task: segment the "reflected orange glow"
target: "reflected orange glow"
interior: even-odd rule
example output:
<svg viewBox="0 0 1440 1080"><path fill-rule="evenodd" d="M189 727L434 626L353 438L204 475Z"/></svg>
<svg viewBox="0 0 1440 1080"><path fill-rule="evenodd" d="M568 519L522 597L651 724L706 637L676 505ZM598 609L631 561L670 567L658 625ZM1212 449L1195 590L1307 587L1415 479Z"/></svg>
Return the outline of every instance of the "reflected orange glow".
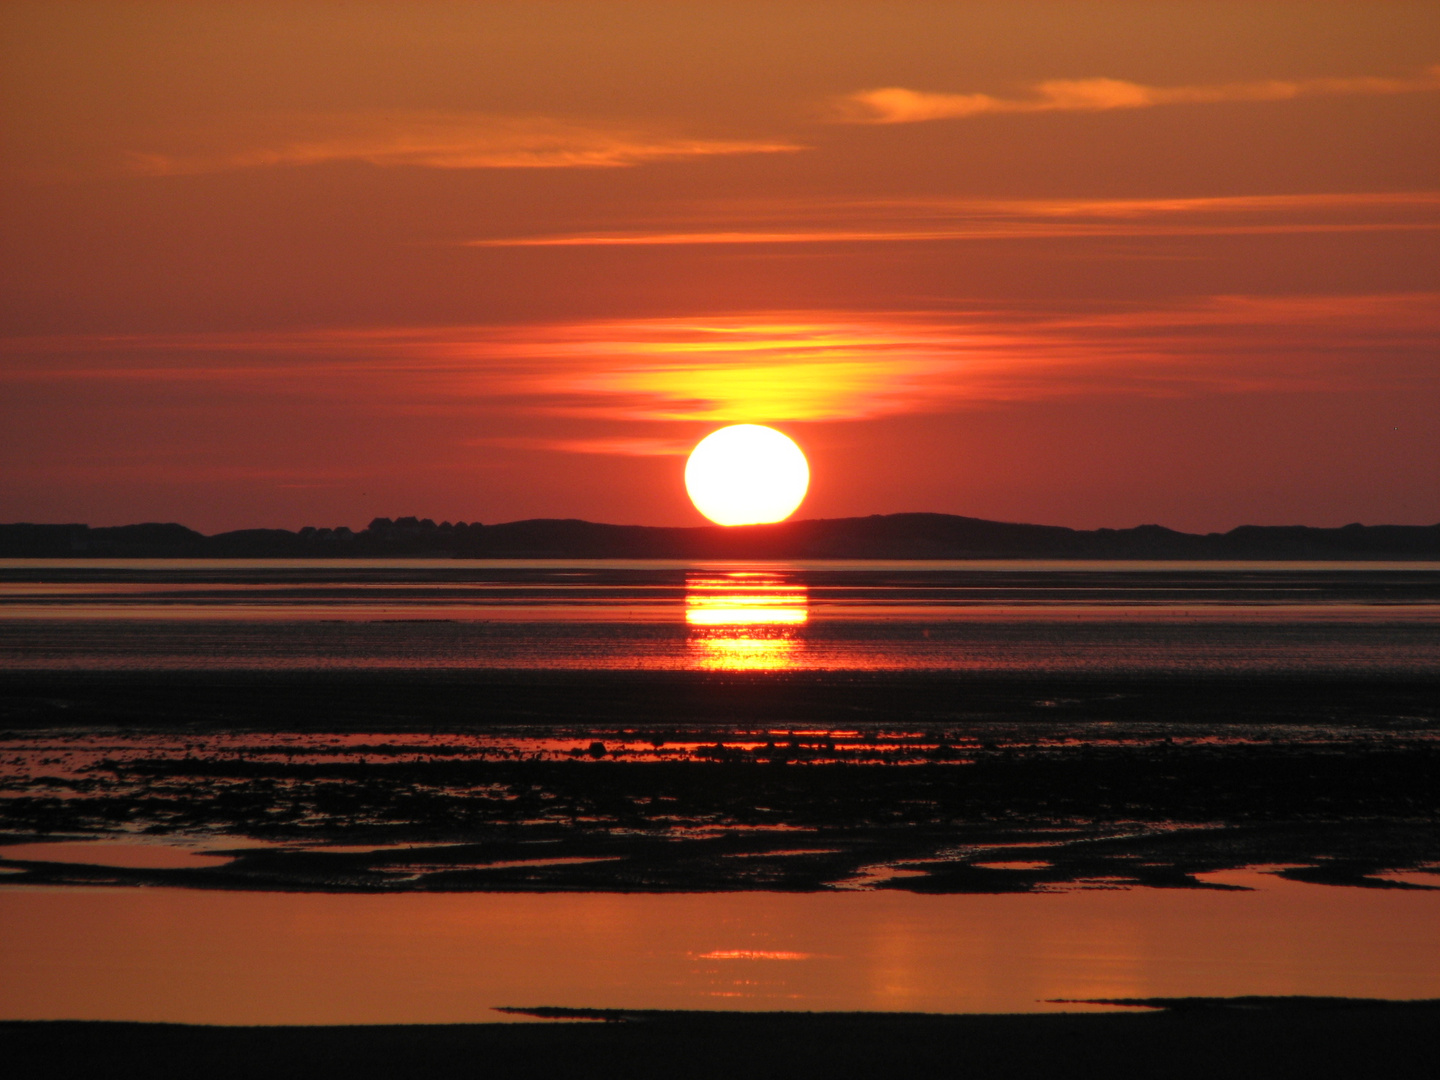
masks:
<svg viewBox="0 0 1440 1080"><path fill-rule="evenodd" d="M90 840L10 844L0 847L0 858L18 861L30 860L140 869L181 869L218 865L229 861L230 855L207 854L200 845L188 844L143 843L120 841ZM224 846L231 848L254 846L250 842L240 839Z"/></svg>
<svg viewBox="0 0 1440 1080"><path fill-rule="evenodd" d="M740 572L687 579L686 620L690 633L687 642L701 669L734 671L779 670L794 666L801 644L798 629L808 622L808 593L805 586L787 581L782 575L759 572Z"/></svg>
<svg viewBox="0 0 1440 1080"><path fill-rule="evenodd" d="M7 1019L92 1019L239 1024L443 1023L503 1020L491 1006L548 1004L584 1008L875 1010L966 1012L1071 1011L1094 1008L1055 999L1248 994L1420 998L1440 995L1440 891L1325 888L1252 871L1222 875L1256 891L1095 889L1021 896L988 894L921 896L884 890L825 893L413 893L396 895L188 890L0 887L0 1015Z"/></svg>
<svg viewBox="0 0 1440 1080"><path fill-rule="evenodd" d="M695 959L710 960L804 960L813 959L812 954L795 952L760 950L715 950L698 955Z"/></svg>
<svg viewBox="0 0 1440 1080"><path fill-rule="evenodd" d="M745 627L805 624L808 619L808 594L805 586L788 582L781 575L765 573L734 573L717 576L693 577L687 580L686 621L690 626L725 627Z"/></svg>
<svg viewBox="0 0 1440 1080"><path fill-rule="evenodd" d="M782 670L795 666L798 643L792 635L786 633L766 632L758 629L751 632L702 633L692 634L689 644L698 654L695 666L703 670L745 671Z"/></svg>

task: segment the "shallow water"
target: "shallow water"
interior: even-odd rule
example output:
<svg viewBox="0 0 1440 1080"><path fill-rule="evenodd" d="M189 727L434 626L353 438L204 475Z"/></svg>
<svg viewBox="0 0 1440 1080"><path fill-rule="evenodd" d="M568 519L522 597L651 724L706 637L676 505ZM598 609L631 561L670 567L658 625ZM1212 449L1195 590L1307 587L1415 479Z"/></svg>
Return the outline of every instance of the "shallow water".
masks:
<svg viewBox="0 0 1440 1080"><path fill-rule="evenodd" d="M390 896L140 889L0 888L0 1016L252 1024L434 1023L502 1020L493 1006L565 1006L585 1008L1019 1012L1087 1009L1058 999L1301 994L1401 998L1440 997L1440 891L1397 891L1300 885L1252 870L1210 876L1256 891L1096 890L1016 896L920 896L888 893L619 895L615 894L411 894Z"/></svg>
<svg viewBox="0 0 1440 1080"><path fill-rule="evenodd" d="M221 840L180 842L176 843L128 840L69 840L30 842L0 846L0 859L34 861L131 869L166 869L214 867L230 861L231 854L218 854L212 848L232 849L256 846L242 837Z"/></svg>
<svg viewBox="0 0 1440 1080"><path fill-rule="evenodd" d="M941 671L1087 673L1361 672L1413 674L1440 670L1440 568L1433 564L1185 563L797 563L688 565L668 562L306 561L9 561L0 562L0 664L11 670L252 670Z"/></svg>

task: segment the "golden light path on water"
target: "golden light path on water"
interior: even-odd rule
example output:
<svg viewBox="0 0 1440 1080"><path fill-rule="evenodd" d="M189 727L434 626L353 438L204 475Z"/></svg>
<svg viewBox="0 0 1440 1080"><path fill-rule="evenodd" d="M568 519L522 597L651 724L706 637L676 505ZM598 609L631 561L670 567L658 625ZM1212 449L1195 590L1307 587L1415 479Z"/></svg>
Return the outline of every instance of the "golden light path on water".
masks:
<svg viewBox="0 0 1440 1080"><path fill-rule="evenodd" d="M695 656L695 667L704 670L745 671L776 671L792 667L803 644L798 632L809 620L807 588L773 572L735 572L687 578L685 615L688 631L687 646Z"/></svg>
<svg viewBox="0 0 1440 1080"><path fill-rule="evenodd" d="M1206 563L845 561L519 560L0 560L0 666L7 670L402 670L809 671L1292 672L1434 673L1440 632L1440 581L1433 563Z"/></svg>

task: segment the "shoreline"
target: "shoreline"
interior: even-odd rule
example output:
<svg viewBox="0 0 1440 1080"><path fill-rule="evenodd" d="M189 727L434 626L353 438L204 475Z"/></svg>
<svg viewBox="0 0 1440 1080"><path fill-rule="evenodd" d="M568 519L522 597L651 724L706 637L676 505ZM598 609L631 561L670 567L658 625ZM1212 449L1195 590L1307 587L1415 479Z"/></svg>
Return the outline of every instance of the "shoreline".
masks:
<svg viewBox="0 0 1440 1080"><path fill-rule="evenodd" d="M547 1023L250 1028L65 1021L0 1022L0 1041L20 1074L36 1078L161 1075L359 1080L366 1077L424 1076L431 1080L488 1075L556 1078L765 1078L881 1076L1005 1078L1104 1077L1108 1080L1162 1076L1185 1080L1241 1075L1320 1080L1373 1076L1405 1080L1431 1076L1440 1032L1440 1002L1255 998L1192 1000L1137 1014L1082 1014L685 1013L567 1010L568 1018Z"/></svg>

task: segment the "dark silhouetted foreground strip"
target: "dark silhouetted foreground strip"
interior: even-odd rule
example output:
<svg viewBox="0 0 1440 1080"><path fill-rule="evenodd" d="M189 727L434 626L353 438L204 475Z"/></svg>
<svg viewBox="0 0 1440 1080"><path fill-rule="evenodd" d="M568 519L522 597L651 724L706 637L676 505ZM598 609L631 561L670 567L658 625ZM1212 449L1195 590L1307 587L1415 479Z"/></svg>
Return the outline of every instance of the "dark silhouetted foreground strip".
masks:
<svg viewBox="0 0 1440 1080"><path fill-rule="evenodd" d="M921 1077L1010 1078L1045 1077L1287 1078L1432 1077L1440 1047L1440 1003L1257 998L1152 1002L1165 1011L1121 1014L977 1015L620 1012L581 1010L521 1010L565 1020L609 1020L618 1022L490 1025L223 1028L170 1025L64 1022L0 1024L0 1042L8 1074L17 1077L130 1077L399 1078L503 1077L536 1078L674 1078Z"/></svg>

